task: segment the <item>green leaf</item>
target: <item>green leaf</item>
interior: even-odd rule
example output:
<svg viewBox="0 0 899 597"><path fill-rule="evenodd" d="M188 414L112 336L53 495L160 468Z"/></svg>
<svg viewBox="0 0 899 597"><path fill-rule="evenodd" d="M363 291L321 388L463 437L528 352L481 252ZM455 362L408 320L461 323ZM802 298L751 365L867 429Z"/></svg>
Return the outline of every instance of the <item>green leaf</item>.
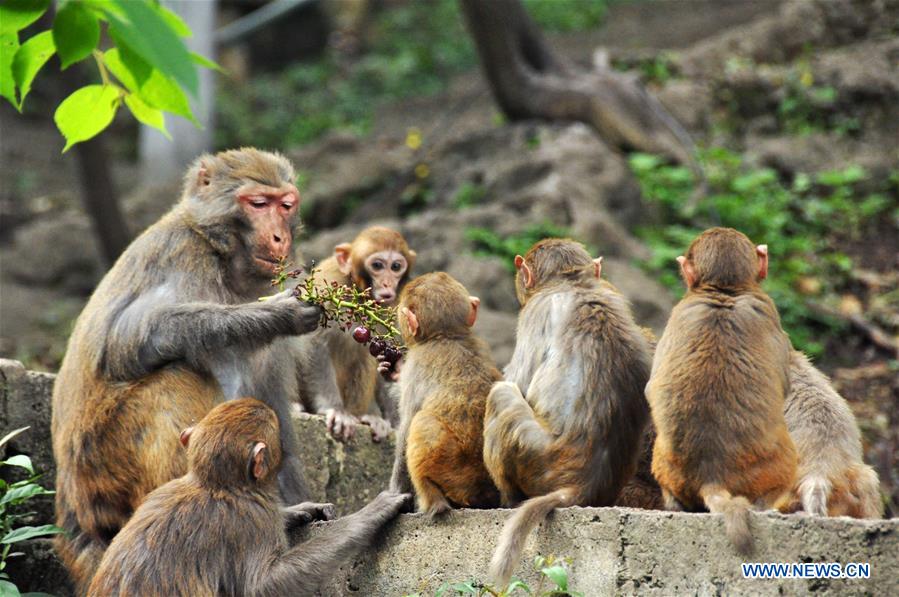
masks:
<svg viewBox="0 0 899 597"><path fill-rule="evenodd" d="M99 43L100 33L100 27L96 14L78 2L69 2L60 9L54 20L52 32L54 41L64 70L69 66L89 56Z"/></svg>
<svg viewBox="0 0 899 597"><path fill-rule="evenodd" d="M193 35L191 30L181 17L166 7L159 4L160 15L174 32L181 37L192 37Z"/></svg>
<svg viewBox="0 0 899 597"><path fill-rule="evenodd" d="M0 449L9 441L16 436L27 430L31 426L26 426L21 428L16 429L10 432L1 439L0 440Z"/></svg>
<svg viewBox="0 0 899 597"><path fill-rule="evenodd" d="M0 580L0 594L3 597L20 597L20 593L18 589L15 584L6 580Z"/></svg>
<svg viewBox="0 0 899 597"><path fill-rule="evenodd" d="M512 594L515 590L522 589L526 594L531 594L532 592L530 587L520 579L514 578L510 583L504 592L507 594Z"/></svg>
<svg viewBox="0 0 899 597"><path fill-rule="evenodd" d="M147 106L182 116L197 125L198 123L192 112L188 99L180 87L125 46L118 49L111 49L104 54L104 62L112 73L128 90L137 95Z"/></svg>
<svg viewBox="0 0 899 597"><path fill-rule="evenodd" d="M567 570L561 565L555 565L553 566L541 569L541 572L557 585L558 589L567 592L568 578Z"/></svg>
<svg viewBox="0 0 899 597"><path fill-rule="evenodd" d="M14 529L8 533L0 540L0 544L9 544L33 538L62 533L65 531L54 525L49 524L35 527L33 526L25 526Z"/></svg>
<svg viewBox="0 0 899 597"><path fill-rule="evenodd" d="M76 143L90 139L102 131L112 122L119 104L119 95L122 89L114 85L90 85L81 88L73 93L64 100L57 109L54 115L54 120L67 142L64 148L63 153Z"/></svg>
<svg viewBox="0 0 899 597"><path fill-rule="evenodd" d="M155 68L159 69L163 74L170 76L195 96L198 88L198 77L195 65L184 43L161 14L159 8L146 2L137 2L126 0L110 0L110 3L119 9L125 18L119 17L113 9L106 12L110 23L109 30L120 40L125 40L125 44Z"/></svg>
<svg viewBox="0 0 899 597"><path fill-rule="evenodd" d="M171 141L171 137L166 128L163 112L155 108L149 106L141 100L139 96L132 93L126 95L124 99L125 103L138 121L161 131Z"/></svg>
<svg viewBox="0 0 899 597"><path fill-rule="evenodd" d="M215 70L221 73L225 73L226 71L222 66L208 58L205 57L200 54L195 52L191 52L190 54L193 61L197 64L206 68L210 69Z"/></svg>
<svg viewBox="0 0 899 597"><path fill-rule="evenodd" d="M0 506L11 504L16 504L37 496L44 495L50 495L54 492L45 489L39 485L33 483L29 483L22 486L9 489L0 499Z"/></svg>
<svg viewBox="0 0 899 597"><path fill-rule="evenodd" d="M4 35L10 33L15 33L23 29L40 18L48 8L50 0L4 0L0 6L0 35Z"/></svg>
<svg viewBox="0 0 899 597"><path fill-rule="evenodd" d="M19 101L18 106L20 110L27 95L30 91L33 80L37 73L55 52L55 48L52 32L48 30L34 36L21 45L13 60L12 71L15 82L18 89Z"/></svg>
<svg viewBox="0 0 899 597"><path fill-rule="evenodd" d="M32 474L34 474L34 471L31 460L28 456L23 454L19 454L12 457L2 462L3 465L14 466L28 470Z"/></svg>
<svg viewBox="0 0 899 597"><path fill-rule="evenodd" d="M19 108L16 96L16 89L12 71L12 65L14 57L19 48L18 34L14 32L0 35L0 96L5 97L14 107ZM5 441L10 437L8 436L2 441Z"/></svg>

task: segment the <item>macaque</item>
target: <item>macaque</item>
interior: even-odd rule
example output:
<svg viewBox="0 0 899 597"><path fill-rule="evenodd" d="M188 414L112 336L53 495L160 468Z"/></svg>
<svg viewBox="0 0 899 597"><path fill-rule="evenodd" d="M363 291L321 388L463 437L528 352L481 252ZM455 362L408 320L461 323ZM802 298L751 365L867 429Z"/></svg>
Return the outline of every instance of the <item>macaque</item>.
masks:
<svg viewBox="0 0 899 597"><path fill-rule="evenodd" d="M334 522L327 532L290 548L275 477L283 459L278 416L261 401L244 397L215 406L195 427L185 429L179 436L187 451L187 474L165 484L149 494L108 548L87 593L92 596L105 597L132 595L199 595L258 596L309 595L342 565L370 545L378 532L400 512L410 495L383 492L360 511ZM296 508L315 511L316 505L300 504Z"/></svg>
<svg viewBox="0 0 899 597"><path fill-rule="evenodd" d="M517 339L514 355L504 372L505 380L495 384L488 397L484 433L484 462L500 492L503 506L513 506L524 500L505 525L490 567L490 578L499 586L505 586L519 560L524 541L531 530L555 508L570 506L608 506L614 504L623 486L634 474L641 438L649 414L643 391L650 372L651 349L640 328L636 325L626 299L609 284L600 279L602 258L593 259L580 243L565 239L545 239L535 244L524 257L516 256L516 291L522 307L518 318Z"/></svg>
<svg viewBox="0 0 899 597"><path fill-rule="evenodd" d="M299 197L290 163L280 155L248 148L199 157L187 171L182 199L169 213L139 236L106 274L77 321L54 387L52 406L52 443L57 468L56 523L67 532L56 537L56 548L82 594L106 548L149 491L185 473L187 461L178 443L178 431L202 419L218 402L253 394L268 404L279 417L284 465L279 476L282 495L288 503L306 502L310 498L289 415L291 401L296 392L294 376L283 374L293 368L285 338L318 328L321 309L298 301L287 291L260 302L258 298L269 292L278 257L290 254L298 219Z"/></svg>
<svg viewBox="0 0 899 597"><path fill-rule="evenodd" d="M396 454L390 488L395 491L407 491L413 486L419 510L433 517L454 507L476 508L495 507L499 502L499 495L484 465L482 454L485 403L492 384L501 378L485 343L472 333L480 302L477 297L470 296L461 284L445 272L425 274L409 283L400 296L398 320L403 339L408 348L399 377L401 390L399 427L396 440Z"/></svg>
<svg viewBox="0 0 899 597"><path fill-rule="evenodd" d="M659 483L666 508L723 513L728 537L739 553L748 554L754 548L749 526L749 510L753 507L785 509L796 477L797 455L784 418L784 401L790 390L790 342L781 327L777 308L760 286L768 271L768 253L766 245L754 246L744 234L730 228L712 228L701 234L678 260L688 292L674 309L658 344L646 393L657 435L651 470Z"/></svg>
<svg viewBox="0 0 899 597"><path fill-rule="evenodd" d="M845 400L834 390L826 377L811 364L806 356L797 350L790 354L791 390L786 400L785 413L786 423L798 454L798 475L790 510L803 510L808 514L820 516L849 516L857 518L880 518L883 514L883 502L880 495L878 474L863 462L861 440L855 417Z"/></svg>
<svg viewBox="0 0 899 597"><path fill-rule="evenodd" d="M391 385L383 383L377 373L378 363L369 353L368 347L355 341L351 334L335 328L328 328L293 340L293 347L297 356L301 404L310 412L325 415L328 429L335 438L346 440L354 435L356 424L360 422L371 427L373 441L380 441L388 435L396 418L396 398ZM342 243L335 247L334 255L321 263L318 277L323 285L335 282L362 290L370 288L373 299L392 306L408 279L416 256L400 233L384 227L374 226L362 231L352 243ZM381 408L378 416L376 405Z"/></svg>

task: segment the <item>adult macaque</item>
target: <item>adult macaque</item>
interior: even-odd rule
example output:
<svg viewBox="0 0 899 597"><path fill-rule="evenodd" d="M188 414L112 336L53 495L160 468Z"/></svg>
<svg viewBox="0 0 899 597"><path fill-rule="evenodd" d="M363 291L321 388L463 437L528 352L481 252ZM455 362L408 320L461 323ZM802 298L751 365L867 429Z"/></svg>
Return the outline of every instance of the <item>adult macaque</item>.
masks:
<svg viewBox="0 0 899 597"><path fill-rule="evenodd" d="M739 553L751 553L753 545L748 512L753 505L765 508L784 508L796 477L797 455L784 418L784 402L789 390L790 342L781 328L778 310L759 284L767 275L768 254L766 245L754 246L744 234L730 228L712 228L701 234L678 260L688 290L684 298L675 306L656 350L651 377L646 389L657 434L651 468L662 489L666 509L701 510L723 513L728 536Z"/></svg>
<svg viewBox="0 0 899 597"><path fill-rule="evenodd" d="M297 355L301 402L307 411L325 415L328 429L336 438L346 440L353 436L356 424L361 422L371 427L373 439L379 441L387 436L392 428L391 421L396 419L396 399L388 385L382 382L377 374L377 362L369 353L368 347L355 341L350 334L335 328L328 328L292 341ZM323 285L335 282L363 290L370 287L373 298L386 305L392 305L409 277L416 255L399 232L384 227L376 226L362 231L352 243L342 243L335 247L334 255L321 263L318 277ZM377 403L381 416L375 414Z"/></svg>
<svg viewBox="0 0 899 597"><path fill-rule="evenodd" d="M505 370L505 380L494 385L488 398L484 432L484 461L498 487L504 505L514 505L527 498L505 525L489 571L497 586L505 586L519 559L525 538L534 526L557 507L577 505L590 506L612 506L625 482L633 475L648 408L643 392L650 370L651 350L640 328L635 324L627 301L611 285L600 280L601 258L593 259L579 243L565 239L546 239L535 244L524 257L516 256L516 289L521 304L514 355Z"/></svg>
<svg viewBox="0 0 899 597"><path fill-rule="evenodd" d="M326 533L289 548L275 477L282 459L278 416L257 399L244 398L221 404L210 411L195 427L184 431L180 438L187 449L188 473L151 492L108 547L88 592L90 596L107 597L123 595L197 595L256 596L309 595L341 565L370 545L376 534L399 513L410 495L384 492L357 513L334 522Z"/></svg>
<svg viewBox="0 0 899 597"><path fill-rule="evenodd" d="M812 365L802 352L793 351L790 358L791 390L786 400L785 413L786 423L798 454L798 477L790 510L801 509L810 514L821 516L849 516L859 518L880 518L883 513L883 504L879 489L879 480L875 471L863 462L860 434L853 414L847 403L833 388L826 377Z"/></svg>
<svg viewBox="0 0 899 597"><path fill-rule="evenodd" d="M319 308L299 303L288 291L261 303L257 298L269 292L277 256L289 255L296 226L299 199L291 165L284 157L250 148L200 157L187 171L182 201L132 243L100 283L77 322L54 387L52 410L53 451L57 465L56 521L67 532L57 536L57 549L82 594L110 541L150 491L185 472L186 459L178 443L179 431L201 419L215 404L244 395L257 395L274 409L280 422L285 464L279 477L284 500L295 504L309 499L289 414L290 401L296 393L292 361L283 338L315 330L322 314Z"/></svg>
<svg viewBox="0 0 899 597"><path fill-rule="evenodd" d="M453 507L496 507L500 497L483 463L483 425L486 399L492 384L502 377L490 357L486 344L474 335L471 328L476 321L479 299L470 296L462 285L445 272L425 274L409 283L400 297L398 321L408 351L399 377L401 389L400 412L401 417L396 442L396 455L390 487L396 492L414 488L419 510L434 516Z"/></svg>

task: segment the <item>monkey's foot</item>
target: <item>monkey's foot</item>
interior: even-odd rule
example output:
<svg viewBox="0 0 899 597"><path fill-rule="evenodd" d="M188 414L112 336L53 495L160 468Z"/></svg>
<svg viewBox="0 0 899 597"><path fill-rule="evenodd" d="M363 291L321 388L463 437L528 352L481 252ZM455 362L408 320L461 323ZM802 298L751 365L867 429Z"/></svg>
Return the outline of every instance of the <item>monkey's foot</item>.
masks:
<svg viewBox="0 0 899 597"><path fill-rule="evenodd" d="M282 513L285 520L285 526L289 529L304 525L316 520L333 520L336 516L336 510L334 505L329 503L320 503L305 502L291 506L282 508Z"/></svg>
<svg viewBox="0 0 899 597"><path fill-rule="evenodd" d="M355 433L355 428L359 421L356 417L344 411L335 409L329 409L325 411L326 424L329 432L335 439L346 442L353 437Z"/></svg>
<svg viewBox="0 0 899 597"><path fill-rule="evenodd" d="M365 425L371 427L372 440L377 443L388 437L392 430L390 422L380 417L373 415L365 415L360 418L360 422Z"/></svg>

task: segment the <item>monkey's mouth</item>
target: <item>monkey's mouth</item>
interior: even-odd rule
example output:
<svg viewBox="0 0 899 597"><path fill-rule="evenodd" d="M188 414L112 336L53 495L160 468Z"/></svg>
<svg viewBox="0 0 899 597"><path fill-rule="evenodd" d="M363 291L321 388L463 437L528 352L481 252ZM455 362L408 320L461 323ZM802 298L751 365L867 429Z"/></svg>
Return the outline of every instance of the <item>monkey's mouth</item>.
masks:
<svg viewBox="0 0 899 597"><path fill-rule="evenodd" d="M279 264L278 260L277 260L272 257L266 257L254 256L254 258L258 263L262 264L263 268L267 270L274 271Z"/></svg>

